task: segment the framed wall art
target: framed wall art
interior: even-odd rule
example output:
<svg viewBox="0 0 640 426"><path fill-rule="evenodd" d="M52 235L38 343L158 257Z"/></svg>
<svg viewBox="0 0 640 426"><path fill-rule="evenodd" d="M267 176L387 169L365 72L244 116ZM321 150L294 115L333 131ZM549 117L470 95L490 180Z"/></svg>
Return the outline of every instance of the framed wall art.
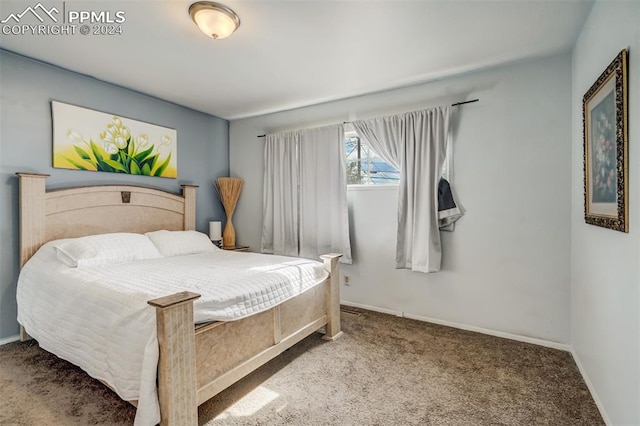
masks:
<svg viewBox="0 0 640 426"><path fill-rule="evenodd" d="M584 198L586 223L628 233L628 123L627 50L622 50L600 76L583 97L584 149Z"/></svg>
<svg viewBox="0 0 640 426"><path fill-rule="evenodd" d="M59 102L52 100L53 132L53 167L57 168L109 172L173 178L177 178L177 130L111 114L105 113Z"/></svg>

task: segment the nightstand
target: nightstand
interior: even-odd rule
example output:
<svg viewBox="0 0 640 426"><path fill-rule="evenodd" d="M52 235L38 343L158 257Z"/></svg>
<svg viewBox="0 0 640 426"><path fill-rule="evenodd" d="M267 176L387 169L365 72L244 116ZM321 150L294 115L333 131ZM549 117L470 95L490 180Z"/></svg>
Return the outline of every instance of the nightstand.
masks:
<svg viewBox="0 0 640 426"><path fill-rule="evenodd" d="M222 246L224 247L220 247L224 250L234 251L243 252L249 251L250 247L248 246L242 246L226 247Z"/></svg>

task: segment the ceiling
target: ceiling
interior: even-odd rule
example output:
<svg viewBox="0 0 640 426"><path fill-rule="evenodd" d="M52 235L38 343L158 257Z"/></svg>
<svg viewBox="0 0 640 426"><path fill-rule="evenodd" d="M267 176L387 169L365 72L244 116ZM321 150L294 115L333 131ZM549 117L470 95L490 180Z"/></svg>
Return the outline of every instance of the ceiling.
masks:
<svg viewBox="0 0 640 426"><path fill-rule="evenodd" d="M0 47L27 56L229 120L264 114L419 83L502 64L567 51L573 46L592 6L594 0L440 0L408 1L252 0L220 0L236 11L242 21L239 29L226 40L214 40L201 33L188 14L190 0L160 1L55 1L41 0L46 7L56 6L62 11L81 10L126 12L121 35L80 35L78 28L75 35L0 35ZM38 0L24 1L0 0L0 20L37 4ZM21 24L34 17L24 16Z"/></svg>

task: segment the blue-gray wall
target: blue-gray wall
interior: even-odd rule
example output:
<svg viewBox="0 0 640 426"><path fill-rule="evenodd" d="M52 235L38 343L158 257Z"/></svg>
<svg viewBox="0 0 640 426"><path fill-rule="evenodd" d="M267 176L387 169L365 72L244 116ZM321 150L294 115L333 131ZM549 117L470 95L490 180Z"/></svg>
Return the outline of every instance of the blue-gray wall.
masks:
<svg viewBox="0 0 640 426"><path fill-rule="evenodd" d="M18 331L15 291L19 272L18 203L18 184L15 172L34 172L51 174L46 183L51 187L118 183L139 184L176 192L180 192L180 185L186 183L199 185L197 204L197 229L206 232L209 219L223 219L223 211L215 195L213 184L215 178L229 174L229 132L226 120L189 109L53 66L32 60L0 49L0 271L0 339L16 335ZM178 141L178 179L172 179L57 169L52 168L52 142L51 99L177 129Z"/></svg>

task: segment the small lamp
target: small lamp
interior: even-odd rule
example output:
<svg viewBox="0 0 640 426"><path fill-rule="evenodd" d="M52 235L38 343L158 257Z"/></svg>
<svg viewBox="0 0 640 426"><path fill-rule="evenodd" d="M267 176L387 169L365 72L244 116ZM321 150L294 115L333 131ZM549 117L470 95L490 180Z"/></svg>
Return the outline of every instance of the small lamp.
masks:
<svg viewBox="0 0 640 426"><path fill-rule="evenodd" d="M219 247L221 244L222 237L221 226L221 222L219 221L210 221L209 224L209 234L210 240L211 240Z"/></svg>
<svg viewBox="0 0 640 426"><path fill-rule="evenodd" d="M193 20L203 33L212 38L217 39L222 39L227 37L233 33L240 25L240 19L234 11L227 7L218 3L206 1L200 1L192 4L189 8L189 13Z"/></svg>

